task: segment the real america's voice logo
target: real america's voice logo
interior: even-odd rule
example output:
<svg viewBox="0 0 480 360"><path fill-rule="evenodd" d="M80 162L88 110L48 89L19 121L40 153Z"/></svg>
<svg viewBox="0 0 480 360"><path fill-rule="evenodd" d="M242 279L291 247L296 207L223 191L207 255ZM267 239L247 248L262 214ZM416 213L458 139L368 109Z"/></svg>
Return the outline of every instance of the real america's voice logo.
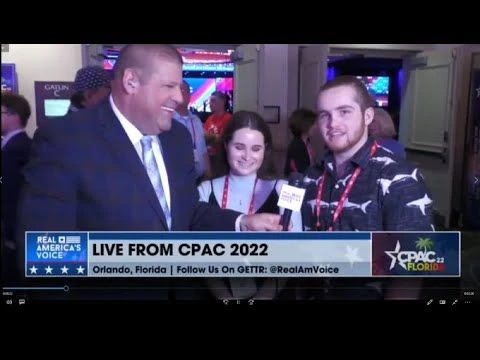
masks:
<svg viewBox="0 0 480 360"><path fill-rule="evenodd" d="M78 276L87 274L87 235L82 233L27 233L27 251L26 276Z"/></svg>
<svg viewBox="0 0 480 360"><path fill-rule="evenodd" d="M427 237L418 237L415 243L416 250L401 250L401 245L398 239L394 250L385 252L391 259L389 270L395 269L395 266L399 266L410 272L424 271L441 272L445 271L445 259L441 256L437 256L437 252L433 251L434 245L434 241Z"/></svg>
<svg viewBox="0 0 480 360"><path fill-rule="evenodd" d="M37 236L37 248L36 254L38 259L61 259L65 258L68 252L80 252L82 248L81 247L81 236L58 236L56 239L55 236Z"/></svg>

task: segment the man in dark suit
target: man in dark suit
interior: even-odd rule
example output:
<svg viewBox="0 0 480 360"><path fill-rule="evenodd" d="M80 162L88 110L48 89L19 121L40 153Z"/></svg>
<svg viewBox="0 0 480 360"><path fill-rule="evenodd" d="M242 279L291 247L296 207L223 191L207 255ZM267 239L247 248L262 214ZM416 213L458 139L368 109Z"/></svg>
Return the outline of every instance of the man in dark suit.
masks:
<svg viewBox="0 0 480 360"><path fill-rule="evenodd" d="M28 160L31 144L31 140L25 132L25 128L31 113L31 109L29 103L23 96L12 93L2 93L1 108L1 127L2 131L1 158L1 195L2 247L4 278L14 280L17 276L15 263L16 255L15 235L17 206L23 178L21 171Z"/></svg>
<svg viewBox="0 0 480 360"><path fill-rule="evenodd" d="M195 182L195 172L191 137L186 128L171 119L176 107L182 100L181 88L182 80L182 58L174 47L167 45L127 45L122 50L115 66L111 94L107 101L93 108L70 114L59 122L52 122L39 129L34 138L31 160L25 170L26 183L21 204L22 231L30 230L137 231L164 231L213 230L217 231L250 230L281 230L280 217L274 214L242 215L233 211L214 208L200 202Z"/></svg>

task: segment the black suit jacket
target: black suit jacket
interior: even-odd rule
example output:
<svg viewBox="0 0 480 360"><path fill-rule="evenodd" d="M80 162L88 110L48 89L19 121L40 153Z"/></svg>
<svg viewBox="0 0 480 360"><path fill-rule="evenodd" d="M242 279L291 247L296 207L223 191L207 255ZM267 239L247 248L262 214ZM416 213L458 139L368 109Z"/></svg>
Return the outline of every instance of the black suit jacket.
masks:
<svg viewBox="0 0 480 360"><path fill-rule="evenodd" d="M13 241L15 240L16 216L19 197L23 180L22 169L26 164L28 160L31 146L31 140L25 132L21 132L12 137L3 148L1 154L1 214L4 234L2 234L5 238Z"/></svg>
<svg viewBox="0 0 480 360"><path fill-rule="evenodd" d="M39 128L34 138L31 159L24 172L26 182L20 208L23 230L34 230L133 231L162 231L167 229L164 215L148 176L138 155L107 100L97 107L72 113L60 120L50 122ZM204 230L233 231L235 221L240 213L215 208L200 202L195 182L195 171L188 130L173 120L171 130L160 135L165 165L168 174L171 198L172 231Z"/></svg>
<svg viewBox="0 0 480 360"><path fill-rule="evenodd" d="M30 161L24 170L25 184L19 206L19 223L20 234L27 230L36 231L163 231L167 229L165 217L145 169L137 153L107 100L95 108L74 112L61 119L47 123L38 129L34 137ZM160 134L163 156L168 175L171 199L172 231L204 230L235 231L235 221L240 213L221 209L199 202L199 196L195 181L195 172L191 137L188 130L182 125L173 120L171 130ZM105 288L104 292L90 292L83 295L89 299L138 298L153 297L157 299L196 299L206 297L199 279L156 278L149 282L145 279L133 279L127 284L155 284L155 289L123 293ZM20 252L20 265L24 264L24 236L17 236ZM103 287L104 279L89 279L89 284L96 284ZM115 284L121 279L107 279L109 285ZM77 279L70 279L70 284L76 283ZM124 280L121 286L127 286Z"/></svg>

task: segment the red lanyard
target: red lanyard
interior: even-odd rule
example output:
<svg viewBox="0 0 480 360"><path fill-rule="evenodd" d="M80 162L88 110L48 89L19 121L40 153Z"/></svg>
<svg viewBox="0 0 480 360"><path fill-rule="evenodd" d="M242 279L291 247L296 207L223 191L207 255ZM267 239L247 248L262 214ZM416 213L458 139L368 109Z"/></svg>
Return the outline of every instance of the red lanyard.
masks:
<svg viewBox="0 0 480 360"><path fill-rule="evenodd" d="M351 177L347 184L345 189L341 196L337 206L333 215L332 225L326 231L333 231L333 225L337 220L343 210L344 204L353 186L361 172L361 168L357 167ZM319 230L321 225L320 220L321 202L325 180L327 176L327 170L325 169L318 187L315 206L316 206L316 229ZM370 152L371 158L375 153L378 147L378 145L375 141L372 145Z"/></svg>
<svg viewBox="0 0 480 360"><path fill-rule="evenodd" d="M226 175L224 185L222 200L222 208L226 208L228 200L229 179L229 175ZM249 215L254 213L254 203L255 191L258 180L258 177L256 177L253 190L252 197L250 202L249 209L248 213Z"/></svg>

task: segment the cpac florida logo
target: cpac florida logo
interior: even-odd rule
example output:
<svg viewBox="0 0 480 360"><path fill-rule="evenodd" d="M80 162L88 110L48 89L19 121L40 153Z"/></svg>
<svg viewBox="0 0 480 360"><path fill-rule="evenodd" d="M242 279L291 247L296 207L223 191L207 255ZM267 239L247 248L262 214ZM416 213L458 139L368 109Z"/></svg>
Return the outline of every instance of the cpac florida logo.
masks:
<svg viewBox="0 0 480 360"><path fill-rule="evenodd" d="M440 272L445 270L444 257L437 257L435 251L430 251L434 248L434 243L431 239L419 237L415 244L418 251L405 250L401 251L400 243L397 239L395 250L391 251L385 251L386 254L392 259L389 270L392 270L395 266L397 264L407 271L429 271Z"/></svg>

